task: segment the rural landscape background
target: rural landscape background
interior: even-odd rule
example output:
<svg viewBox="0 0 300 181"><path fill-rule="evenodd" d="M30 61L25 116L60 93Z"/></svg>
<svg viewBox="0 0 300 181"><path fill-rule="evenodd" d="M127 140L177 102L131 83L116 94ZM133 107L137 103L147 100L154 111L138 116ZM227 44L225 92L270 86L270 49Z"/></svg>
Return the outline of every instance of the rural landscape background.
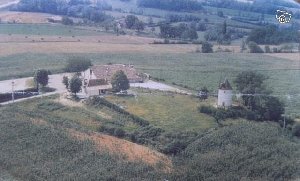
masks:
<svg viewBox="0 0 300 181"><path fill-rule="evenodd" d="M0 180L295 180L300 179L300 46L299 41L300 19L300 5L294 1L264 0L245 1L225 0L165 0L109 0L89 1L73 0L69 1L59 0L0 0L0 83L22 78L33 77L38 70L44 69L54 74L66 75L66 64L75 59L90 60L93 65L102 64L132 64L138 71L151 75L152 81L170 86L182 92L167 91L133 87L129 90L135 93L135 97L108 95L103 98L95 97L82 101L66 98L67 90L10 104L0 105ZM224 110L215 110L218 90L220 82L227 78L233 87L234 95L239 94L238 77L245 72L252 72L265 78L263 86L253 94L265 94L280 101L282 108L280 114L276 115L275 107L262 105L265 112L275 112L276 119L266 119L264 115L256 119L251 119L247 116L233 116ZM280 24L275 17L277 8L293 14L291 23ZM206 100L196 96L205 86L209 94ZM0 86L0 94L8 93L1 90L8 90L12 88ZM243 104L234 96L235 105ZM33 79L25 85L34 87Z"/></svg>

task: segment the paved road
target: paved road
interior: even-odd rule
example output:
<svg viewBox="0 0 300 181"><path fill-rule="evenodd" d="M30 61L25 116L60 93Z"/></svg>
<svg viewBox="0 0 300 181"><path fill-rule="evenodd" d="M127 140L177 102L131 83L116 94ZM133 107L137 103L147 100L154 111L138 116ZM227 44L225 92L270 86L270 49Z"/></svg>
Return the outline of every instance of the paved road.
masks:
<svg viewBox="0 0 300 181"><path fill-rule="evenodd" d="M67 76L71 77L71 75L66 73L64 74L58 74L50 75L49 78L49 82L48 86L56 89L54 92L44 94L30 97L21 99L15 100L15 102L20 102L34 98L42 97L44 96L48 96L56 94L58 94L66 92L66 89L63 83L62 82L63 76ZM15 84L15 90L23 90L31 87L30 86L25 83L33 80L33 77L30 77L26 78L16 79L14 80ZM3 81L0 81L0 93L11 93L12 91L12 80L7 80ZM13 103L12 101L8 101L10 102L0 103L0 105L5 105Z"/></svg>
<svg viewBox="0 0 300 181"><path fill-rule="evenodd" d="M71 77L72 75L68 73L63 73L65 74L58 74L50 75L49 78L49 82L48 86L56 89L55 92L48 93L41 95L34 96L26 98L15 100L15 102L19 102L30 99L39 97L46 96L63 93L66 92L66 88L62 82L63 76L66 76ZM132 87L147 88L155 90L168 91L180 93L187 94L191 95L192 93L161 83L153 81L152 82L151 80L144 83L133 83L129 85ZM33 77L30 77L26 78L14 79L15 84L14 89L15 91L19 90L23 90L31 87L28 83L33 81ZM5 81L0 81L0 93L11 93L12 91L12 80L3 80ZM10 104L13 102L11 101L3 103L0 103L0 105L5 105Z"/></svg>
<svg viewBox="0 0 300 181"><path fill-rule="evenodd" d="M3 4L0 5L0 9L5 8L12 5L19 3L19 0L16 0L11 2Z"/></svg>
<svg viewBox="0 0 300 181"><path fill-rule="evenodd" d="M176 88L163 83L157 82L150 80L144 83L131 83L130 86L133 87L142 88L146 88L155 90L168 91L180 93L187 94L193 94L189 92L187 92L187 91Z"/></svg>
<svg viewBox="0 0 300 181"><path fill-rule="evenodd" d="M49 82L48 86L56 89L56 92L62 92L66 90L65 87L62 82L63 76L65 76L65 75L70 77L71 75L67 73L63 74L58 74L50 75L49 78ZM33 80L33 77L29 77L27 78L14 79L13 81L15 82L14 87L14 89L15 91L20 90L24 90L28 88L30 88L30 82L34 81ZM12 80L4 80L5 81L0 81L0 93L11 93L12 91Z"/></svg>

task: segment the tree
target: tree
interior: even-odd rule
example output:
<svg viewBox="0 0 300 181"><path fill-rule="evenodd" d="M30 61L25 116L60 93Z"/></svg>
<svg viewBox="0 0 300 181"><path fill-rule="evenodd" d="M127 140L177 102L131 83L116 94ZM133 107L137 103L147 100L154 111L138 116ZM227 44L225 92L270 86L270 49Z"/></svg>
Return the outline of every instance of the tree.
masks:
<svg viewBox="0 0 300 181"><path fill-rule="evenodd" d="M121 71L117 71L113 76L111 80L111 81L113 92L120 92L122 90L128 90L130 86L129 83L129 81L127 77L124 72L120 70Z"/></svg>
<svg viewBox="0 0 300 181"><path fill-rule="evenodd" d="M293 136L295 136L300 137L300 123L296 123L293 125L292 132Z"/></svg>
<svg viewBox="0 0 300 181"><path fill-rule="evenodd" d="M260 47L260 46L257 45L257 43L251 41L251 42L248 43L248 46L250 50L250 53L265 53L263 51Z"/></svg>
<svg viewBox="0 0 300 181"><path fill-rule="evenodd" d="M69 79L66 75L65 77L64 75L62 83L65 85L66 89L70 88L69 87Z"/></svg>
<svg viewBox="0 0 300 181"><path fill-rule="evenodd" d="M137 21L134 26L137 31L141 31L144 30L145 26L145 24L141 21Z"/></svg>
<svg viewBox="0 0 300 181"><path fill-rule="evenodd" d="M74 75L71 79L69 83L70 91L76 96L77 93L80 92L82 84L82 82L80 78L78 76Z"/></svg>
<svg viewBox="0 0 300 181"><path fill-rule="evenodd" d="M265 53L271 53L271 50L269 45L266 45L265 48Z"/></svg>
<svg viewBox="0 0 300 181"><path fill-rule="evenodd" d="M204 88L201 88L199 94L200 100L204 100L208 98L208 94L209 92L207 88L206 87L202 87Z"/></svg>
<svg viewBox="0 0 300 181"><path fill-rule="evenodd" d="M126 26L127 28L132 29L134 28L136 24L139 20L136 16L132 15L127 15L129 16L126 16L125 20Z"/></svg>
<svg viewBox="0 0 300 181"><path fill-rule="evenodd" d="M219 17L224 17L224 15L223 11L218 11L217 14Z"/></svg>
<svg viewBox="0 0 300 181"><path fill-rule="evenodd" d="M73 57L69 59L68 58L67 64L65 68L65 71L70 72L81 72L86 70L92 65L91 60L79 57Z"/></svg>
<svg viewBox="0 0 300 181"><path fill-rule="evenodd" d="M227 34L227 22L225 20L222 26L222 34L225 35Z"/></svg>
<svg viewBox="0 0 300 181"><path fill-rule="evenodd" d="M65 16L62 18L62 24L65 25L73 25L74 24L73 20Z"/></svg>
<svg viewBox="0 0 300 181"><path fill-rule="evenodd" d="M278 121L282 118L282 114L284 114L285 108L284 110L284 105L278 98L271 96L266 96L262 98L264 104L260 105L261 113L263 115L263 119L265 120L274 121Z"/></svg>
<svg viewBox="0 0 300 181"><path fill-rule="evenodd" d="M246 71L238 74L236 80L235 78L234 82L236 85L238 91L243 94L247 94L245 95L243 95L242 98L244 101L244 105L253 110L255 109L257 100L255 96L251 96L255 94L268 93L266 90L264 83L264 82L267 78L263 75L252 71Z"/></svg>
<svg viewBox="0 0 300 181"><path fill-rule="evenodd" d="M44 69L42 69L37 71L36 70L34 78L37 88L38 89L39 89L39 85L42 85L44 87L48 84L49 78L49 71Z"/></svg>
<svg viewBox="0 0 300 181"><path fill-rule="evenodd" d="M212 47L214 46L208 42L203 42L202 47L202 53L212 53L213 51Z"/></svg>

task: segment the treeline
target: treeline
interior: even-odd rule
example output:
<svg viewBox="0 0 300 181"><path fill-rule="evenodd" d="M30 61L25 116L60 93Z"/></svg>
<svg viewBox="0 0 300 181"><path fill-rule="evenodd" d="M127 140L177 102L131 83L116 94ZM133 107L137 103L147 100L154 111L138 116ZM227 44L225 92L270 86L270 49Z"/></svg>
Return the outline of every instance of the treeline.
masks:
<svg viewBox="0 0 300 181"><path fill-rule="evenodd" d="M221 0L223 1L215 0L210 0L209 2L203 3L206 5L222 8L236 9L240 11L249 11L262 13L271 14L273 15L279 7L287 7L292 5L289 3L285 3L282 1L277 0L273 0L271 4L269 0L267 0L253 1L255 2L251 4L249 3L245 3L233 0Z"/></svg>
<svg viewBox="0 0 300 181"><path fill-rule="evenodd" d="M176 26L174 26L167 24L160 25L160 36L163 38L175 38L188 39L193 40L198 39L198 35L196 30L194 27L190 26L186 25L188 24L181 23L180 25Z"/></svg>
<svg viewBox="0 0 300 181"><path fill-rule="evenodd" d="M84 0L72 0L68 1L64 0L21 0L17 5L12 8L12 10L30 12L39 12L55 14L82 18L95 22L102 22L112 17L106 15L103 11L104 10L111 10L112 6L108 4L104 1L98 2L97 3L92 5L90 1Z"/></svg>
<svg viewBox="0 0 300 181"><path fill-rule="evenodd" d="M195 21L196 22L201 21L201 18L197 16L193 15L184 15L173 14L169 15L166 17L167 21L171 23L178 22L191 22Z"/></svg>
<svg viewBox="0 0 300 181"><path fill-rule="evenodd" d="M292 42L298 42L299 40L299 34L297 30L292 28L279 29L277 26L273 25L268 25L268 26L257 28L252 30L247 39L248 42L252 41L257 43L260 44L278 44Z"/></svg>
<svg viewBox="0 0 300 181"><path fill-rule="evenodd" d="M216 27L213 27L211 28L206 31L204 37L206 41L216 41L221 44L230 44L232 40L243 38L247 33L241 30L233 28L228 28L227 24L225 21L223 24Z"/></svg>
<svg viewBox="0 0 300 181"><path fill-rule="evenodd" d="M139 7L152 8L162 9L176 11L194 11L201 10L202 8L201 3L197 2L199 1L191 0L151 0L138 0L137 3L137 4Z"/></svg>

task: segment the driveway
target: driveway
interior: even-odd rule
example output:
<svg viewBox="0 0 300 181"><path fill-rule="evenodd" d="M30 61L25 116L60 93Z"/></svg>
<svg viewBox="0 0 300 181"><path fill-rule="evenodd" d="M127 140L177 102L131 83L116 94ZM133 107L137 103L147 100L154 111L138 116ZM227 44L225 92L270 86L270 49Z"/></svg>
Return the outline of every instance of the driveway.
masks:
<svg viewBox="0 0 300 181"><path fill-rule="evenodd" d="M24 90L33 86L31 84L33 80L33 77L29 77L27 78L23 78L11 80L8 80L0 81L0 93L11 93L12 91L12 81L14 81L14 89L15 91L20 90ZM48 86L56 89L55 93L60 93L66 91L64 84L62 82L63 76L71 76L71 74L65 73L63 74L58 74L50 75L49 78L49 82Z"/></svg>

